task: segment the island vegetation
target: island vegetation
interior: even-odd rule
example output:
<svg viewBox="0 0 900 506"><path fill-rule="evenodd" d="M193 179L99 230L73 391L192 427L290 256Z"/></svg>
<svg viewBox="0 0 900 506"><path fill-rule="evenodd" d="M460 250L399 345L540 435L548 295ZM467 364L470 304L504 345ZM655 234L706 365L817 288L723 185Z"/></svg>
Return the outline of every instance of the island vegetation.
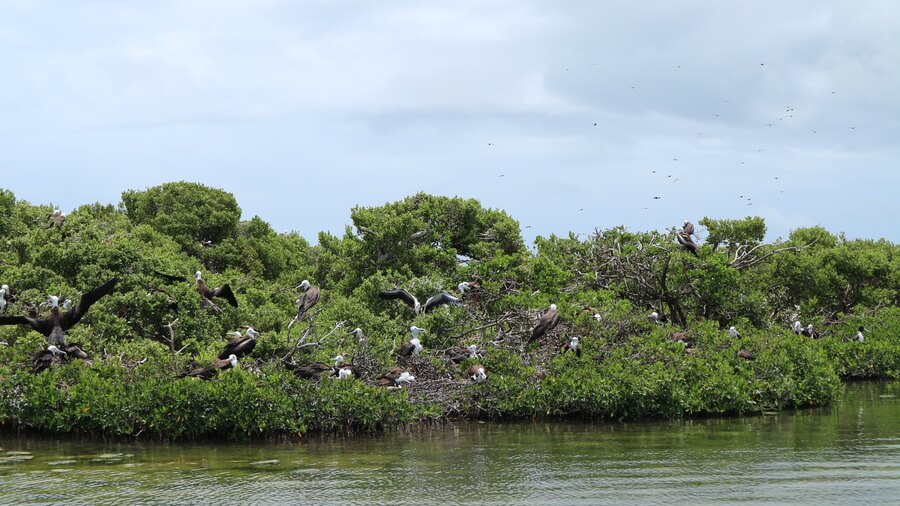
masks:
<svg viewBox="0 0 900 506"><path fill-rule="evenodd" d="M119 205L88 204L62 217L51 207L17 200L12 192L0 189L0 284L9 285L5 315L46 315L49 294L72 300L115 277L115 290L99 300L67 334L90 358L53 357L51 366L35 373L34 356L48 346L47 337L22 325L0 325L0 429L169 439L274 437L366 431L447 418L581 417L611 421L741 414L829 404L839 395L842 380L900 377L900 247L886 240L851 240L818 227L796 229L786 239L767 244L764 219L698 219L702 236L693 251L679 242L676 228L638 233L621 226L584 235L537 237L532 251L524 242L516 219L473 200L420 194L378 207L356 207L342 237L320 232L315 246L296 233L278 233L259 216L245 221L233 195L195 183L178 182L124 193ZM254 349L235 366L204 379L178 375L217 360L230 334L244 325L259 331ZM421 312L378 295L397 286L423 299L444 289L464 302ZM331 363L340 354L359 376L304 378L295 369L312 362ZM192 280L198 270L211 287L229 284L239 304L205 304ZM399 388L376 387L375 377L399 364L417 380ZM320 289L318 302L297 319L302 279ZM419 356L397 357L413 325L423 329ZM533 340L532 330L551 304L557 306L559 324ZM487 380L475 384L465 371L476 363L483 366ZM452 358L455 349L476 344L478 358ZM794 321L814 327L817 339L791 331ZM572 336L578 336L579 354L563 351ZM159 272L185 277L185 283L159 276ZM462 281L473 287L459 293ZM860 343L857 328L867 329Z"/></svg>

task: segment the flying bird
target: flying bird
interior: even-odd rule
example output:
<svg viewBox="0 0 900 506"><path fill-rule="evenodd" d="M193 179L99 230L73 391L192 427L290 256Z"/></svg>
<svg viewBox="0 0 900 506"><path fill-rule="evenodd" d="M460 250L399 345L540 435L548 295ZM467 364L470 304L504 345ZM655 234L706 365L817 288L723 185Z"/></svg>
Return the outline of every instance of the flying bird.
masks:
<svg viewBox="0 0 900 506"><path fill-rule="evenodd" d="M60 309L58 296L50 296L51 307L49 316L41 318L34 318L26 316L0 316L0 325L7 325L28 324L36 331L48 338L48 344L58 346L66 346L65 332L78 323L96 301L113 291L117 282L117 278L113 278L105 283L83 294L75 308L64 313Z"/></svg>

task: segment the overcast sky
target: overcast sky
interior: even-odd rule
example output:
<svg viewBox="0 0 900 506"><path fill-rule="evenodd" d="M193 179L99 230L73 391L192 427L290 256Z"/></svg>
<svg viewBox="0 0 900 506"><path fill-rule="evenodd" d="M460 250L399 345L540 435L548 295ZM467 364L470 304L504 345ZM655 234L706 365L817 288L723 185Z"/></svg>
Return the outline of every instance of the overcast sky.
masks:
<svg viewBox="0 0 900 506"><path fill-rule="evenodd" d="M118 203L122 191L178 180L196 181L235 193L246 219L258 214L279 231L296 230L312 241L320 229L342 234L353 205L379 205L419 191L478 198L485 206L503 208L521 223L526 237L623 225L635 230L666 229L686 219L764 216L772 239L798 227L818 225L854 237L900 239L900 1L696 1L586 2L456 0L452 2L256 1L57 2L0 0L0 186L33 203L54 204L66 211L86 202Z"/></svg>

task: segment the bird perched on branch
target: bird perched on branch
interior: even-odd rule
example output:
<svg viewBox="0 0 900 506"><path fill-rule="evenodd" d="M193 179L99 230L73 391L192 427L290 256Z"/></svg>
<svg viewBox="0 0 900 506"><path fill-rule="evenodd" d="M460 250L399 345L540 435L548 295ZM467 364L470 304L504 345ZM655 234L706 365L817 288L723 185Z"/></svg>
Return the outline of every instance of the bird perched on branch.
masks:
<svg viewBox="0 0 900 506"><path fill-rule="evenodd" d="M559 322L559 315L556 304L551 304L546 312L541 317L536 325L532 330L531 336L528 342L532 342L538 340L551 330L556 327Z"/></svg>
<svg viewBox="0 0 900 506"><path fill-rule="evenodd" d="M865 341L864 332L868 332L863 326L859 326L855 335L854 338L857 342L862 343Z"/></svg>
<svg viewBox="0 0 900 506"><path fill-rule="evenodd" d="M58 346L66 346L65 332L79 322L95 302L113 291L117 282L117 278L112 278L104 284L85 293L73 310L61 311L59 304L59 297L54 295L50 297L51 308L49 317L35 318L24 316L0 316L0 325L28 324L36 331L48 338L48 344Z"/></svg>
<svg viewBox="0 0 900 506"><path fill-rule="evenodd" d="M261 334L251 327L248 327L244 335L238 332L231 334L231 338L223 350L218 356L219 359L226 359L232 354L239 358L249 355L256 346L257 338Z"/></svg>
<svg viewBox="0 0 900 506"><path fill-rule="evenodd" d="M67 218L65 213L64 213L59 209L54 209L52 213L48 216L47 220L50 224L46 228L51 228L55 226L60 227L64 224Z"/></svg>
<svg viewBox="0 0 900 506"><path fill-rule="evenodd" d="M695 244L689 235L682 232L676 234L678 242L688 251L692 253L694 256L698 256L698 247L696 243Z"/></svg>
<svg viewBox="0 0 900 506"><path fill-rule="evenodd" d="M734 326L731 326L728 330L728 334L733 338L739 339L741 336Z"/></svg>

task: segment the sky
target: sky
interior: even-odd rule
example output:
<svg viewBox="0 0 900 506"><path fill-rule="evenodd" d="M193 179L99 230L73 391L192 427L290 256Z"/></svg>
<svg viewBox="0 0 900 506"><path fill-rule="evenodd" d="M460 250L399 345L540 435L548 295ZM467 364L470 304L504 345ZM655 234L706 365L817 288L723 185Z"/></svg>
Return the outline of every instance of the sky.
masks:
<svg viewBox="0 0 900 506"><path fill-rule="evenodd" d="M526 238L624 225L633 230L669 229L686 219L764 217L772 240L800 227L820 225L853 238L900 238L900 1L648 1L634 2L495 0L380 2L321 0L198 0L149 2L0 0L0 186L35 204L53 204L67 212L87 202L119 203L121 192L178 180L195 181L234 193L247 219L258 214L278 231L297 231L314 242L319 230L342 235L354 206L377 206L419 192L478 199L484 206L503 209L520 222Z"/></svg>

